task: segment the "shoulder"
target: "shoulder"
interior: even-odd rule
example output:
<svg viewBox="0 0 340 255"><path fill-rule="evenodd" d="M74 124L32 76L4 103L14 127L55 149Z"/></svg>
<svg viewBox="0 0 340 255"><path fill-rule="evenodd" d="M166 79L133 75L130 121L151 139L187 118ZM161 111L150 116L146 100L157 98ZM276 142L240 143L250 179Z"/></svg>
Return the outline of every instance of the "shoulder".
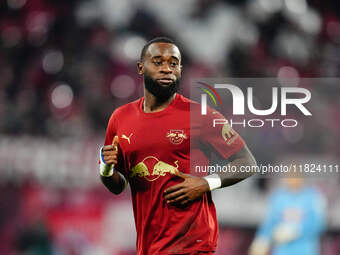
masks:
<svg viewBox="0 0 340 255"><path fill-rule="evenodd" d="M116 127L116 123L118 123L117 119L121 120L120 121L127 117L132 115L133 114L138 112L139 104L141 100L141 98L132 102L121 106L115 109L112 113L109 120L108 125L110 127Z"/></svg>
<svg viewBox="0 0 340 255"><path fill-rule="evenodd" d="M189 110L191 115L192 121L195 121L195 123L199 123L205 127L210 126L211 126L210 123L213 123L214 120L219 121L218 123L221 127L222 128L225 123L227 123L226 119L223 114L222 114L217 110L209 106L206 106L206 113L202 114L203 109L202 108L202 104L199 102L190 99L185 97L184 96L179 94L178 99L177 108Z"/></svg>
<svg viewBox="0 0 340 255"><path fill-rule="evenodd" d="M177 94L178 96L178 102L185 104L192 105L199 105L199 103L190 99L186 97L181 94Z"/></svg>
<svg viewBox="0 0 340 255"><path fill-rule="evenodd" d="M123 105L119 107L114 110L111 116L111 118L115 118L124 116L127 114L136 113L134 112L138 111L140 102L142 98L140 98L136 100L127 104Z"/></svg>
<svg viewBox="0 0 340 255"><path fill-rule="evenodd" d="M315 187L310 186L312 187L309 187L305 188L305 195L310 199L317 199L322 200L324 199L323 196L322 192L317 188Z"/></svg>
<svg viewBox="0 0 340 255"><path fill-rule="evenodd" d="M308 201L308 205L312 207L320 212L324 212L326 210L327 206L327 201L325 197L321 191L318 188L314 187L310 187L305 189L306 197L306 201Z"/></svg>
<svg viewBox="0 0 340 255"><path fill-rule="evenodd" d="M202 104L201 103L190 99L185 97L184 96L179 94L179 102L180 102L185 105L189 106L192 111L198 111L199 115L200 114L202 106ZM214 108L211 107L207 105L206 108L206 112L207 112L206 116L221 117L223 117L223 115L218 111Z"/></svg>
<svg viewBox="0 0 340 255"><path fill-rule="evenodd" d="M282 187L279 187L272 191L272 192L269 197L269 201L273 204L280 203L283 202L281 201L287 199L287 195L289 195L286 189Z"/></svg>
<svg viewBox="0 0 340 255"><path fill-rule="evenodd" d="M200 105L199 103L188 98L180 94L176 94L178 95L177 100L177 101L176 105L180 107L180 108L184 108L192 110L196 110L195 109L199 110L201 106Z"/></svg>

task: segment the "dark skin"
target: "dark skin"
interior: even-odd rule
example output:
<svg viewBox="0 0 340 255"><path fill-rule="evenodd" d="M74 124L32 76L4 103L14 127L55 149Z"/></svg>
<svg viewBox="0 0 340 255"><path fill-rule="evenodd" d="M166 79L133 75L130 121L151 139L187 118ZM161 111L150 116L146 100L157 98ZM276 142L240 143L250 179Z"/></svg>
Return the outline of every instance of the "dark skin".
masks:
<svg viewBox="0 0 340 255"><path fill-rule="evenodd" d="M114 171L113 175L109 177L100 176L103 183L111 192L117 195L121 193L124 190L126 181L125 177L120 173L118 171ZM113 166L117 164L118 150L118 142L119 144L118 136L115 136L113 140L111 145L107 145L103 147L103 153L104 161L108 164Z"/></svg>
<svg viewBox="0 0 340 255"><path fill-rule="evenodd" d="M143 60L137 63L137 68L138 74L143 75L146 70L151 78L157 81L160 86L169 86L173 82L181 77L181 55L179 49L175 45L167 43L154 43L149 46L147 51ZM165 109L172 101L176 97L174 95L164 102L159 102L156 97L144 88L144 112L148 113L161 111Z"/></svg>
<svg viewBox="0 0 340 255"><path fill-rule="evenodd" d="M206 192L210 191L209 186L206 179L188 174L185 174L180 172L176 175L184 179L185 180L181 183L173 186L165 190L164 193L167 203L185 205L200 198ZM256 161L249 150L247 146L246 146L231 157L229 165L231 166L235 166L239 169L240 166L256 165ZM222 187L225 187L233 185L251 176L252 173L243 174L245 173L238 174L234 173L223 172L217 173L221 179Z"/></svg>
<svg viewBox="0 0 340 255"><path fill-rule="evenodd" d="M137 70L140 75L144 75L145 72L161 86L168 86L177 79L181 77L182 66L181 65L181 55L179 49L173 44L160 42L162 43L154 43L149 46L144 57L137 65ZM204 178L195 176L178 171L177 176L183 179L182 183L172 186L164 191L164 197L168 203L176 205L185 205L202 197L202 195L210 190L208 183ZM174 95L165 101L161 102L152 94L148 90L144 88L144 112L148 113L162 111L170 104L175 97ZM124 188L125 178L118 171L114 171L114 175L110 177L100 177L103 183L113 193L118 194L122 192ZM255 165L256 163L247 146L246 146L230 158L231 162L229 164L238 167L245 165ZM104 159L107 164L117 164L118 144L118 138L116 135L112 145L103 146L103 153ZM234 184L250 176L252 174L238 176L233 173L218 173L222 182L222 187L226 187Z"/></svg>

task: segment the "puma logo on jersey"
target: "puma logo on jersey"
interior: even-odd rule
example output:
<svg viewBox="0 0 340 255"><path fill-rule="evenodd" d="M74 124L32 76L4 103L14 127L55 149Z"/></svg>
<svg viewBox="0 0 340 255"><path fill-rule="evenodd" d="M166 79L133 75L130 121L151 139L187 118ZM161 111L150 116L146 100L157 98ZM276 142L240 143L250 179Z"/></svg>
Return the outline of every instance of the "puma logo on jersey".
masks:
<svg viewBox="0 0 340 255"><path fill-rule="evenodd" d="M121 138L124 139L126 139L130 145L130 139L133 134L132 132L130 135L130 136L127 137L125 134L122 134Z"/></svg>

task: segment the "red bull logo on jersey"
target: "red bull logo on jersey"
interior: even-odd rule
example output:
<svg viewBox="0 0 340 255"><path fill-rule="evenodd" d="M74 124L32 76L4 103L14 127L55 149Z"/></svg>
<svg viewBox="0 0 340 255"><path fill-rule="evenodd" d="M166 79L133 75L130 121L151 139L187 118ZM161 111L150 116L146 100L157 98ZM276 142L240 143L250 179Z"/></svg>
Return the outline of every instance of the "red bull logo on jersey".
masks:
<svg viewBox="0 0 340 255"><path fill-rule="evenodd" d="M129 176L130 178L139 177L143 177L147 180L150 181L154 181L158 179L159 177L164 176L168 173L171 174L176 175L178 172L178 160L174 161L174 166L159 160L155 157L153 156L149 156L145 158L140 162L138 164L131 168L131 172Z"/></svg>
<svg viewBox="0 0 340 255"><path fill-rule="evenodd" d="M183 139L187 139L187 135L184 132L184 130L168 130L170 131L166 134L166 138L169 138L170 142L177 145L182 143L185 140Z"/></svg>

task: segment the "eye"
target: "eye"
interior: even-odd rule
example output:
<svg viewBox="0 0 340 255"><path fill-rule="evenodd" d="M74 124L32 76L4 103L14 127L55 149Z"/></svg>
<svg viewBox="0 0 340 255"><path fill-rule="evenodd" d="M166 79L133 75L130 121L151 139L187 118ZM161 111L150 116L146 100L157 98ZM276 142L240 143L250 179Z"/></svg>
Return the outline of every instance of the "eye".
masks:
<svg viewBox="0 0 340 255"><path fill-rule="evenodd" d="M177 62L173 62L172 61L171 66L175 67L179 64Z"/></svg>
<svg viewBox="0 0 340 255"><path fill-rule="evenodd" d="M160 61L154 61L153 63L157 66L161 66L162 64L162 62Z"/></svg>

